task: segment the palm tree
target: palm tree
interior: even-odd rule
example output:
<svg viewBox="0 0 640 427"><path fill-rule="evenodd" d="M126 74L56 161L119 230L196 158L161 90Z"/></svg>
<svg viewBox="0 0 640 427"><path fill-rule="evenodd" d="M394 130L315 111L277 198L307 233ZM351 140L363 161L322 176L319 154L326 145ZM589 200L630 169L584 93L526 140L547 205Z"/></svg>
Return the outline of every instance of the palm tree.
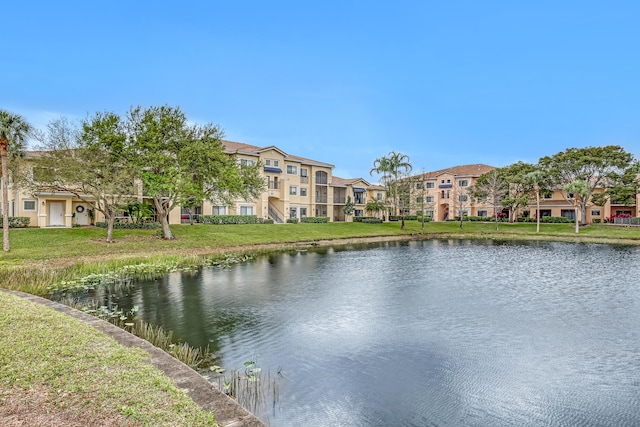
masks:
<svg viewBox="0 0 640 427"><path fill-rule="evenodd" d="M533 185L533 189L535 193L536 197L536 217L537 221L536 232L539 233L540 229L540 185L544 178L544 173L540 170L536 170L528 173L524 176L524 181L528 183Z"/></svg>
<svg viewBox="0 0 640 427"><path fill-rule="evenodd" d="M2 189L2 206L3 228L3 249L6 253L10 249L9 242L9 216L8 193L8 161L9 153L18 153L23 150L25 141L31 131L31 127L22 116L4 110L0 110L0 155L1 159Z"/></svg>
<svg viewBox="0 0 640 427"><path fill-rule="evenodd" d="M393 214L397 214L400 207L399 191L401 179L410 173L412 169L409 156L392 150L388 155L374 160L374 166L370 171L371 176L375 173L382 175L381 182L387 187L387 196L391 199ZM404 218L404 210L401 210L402 220L401 230L405 225Z"/></svg>

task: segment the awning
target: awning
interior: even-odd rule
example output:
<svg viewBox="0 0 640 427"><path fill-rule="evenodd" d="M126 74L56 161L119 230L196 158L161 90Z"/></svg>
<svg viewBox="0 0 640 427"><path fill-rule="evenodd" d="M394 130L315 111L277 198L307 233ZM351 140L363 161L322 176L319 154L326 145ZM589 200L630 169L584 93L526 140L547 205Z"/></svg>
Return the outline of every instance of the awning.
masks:
<svg viewBox="0 0 640 427"><path fill-rule="evenodd" d="M452 184L441 184L440 183L439 188L452 188Z"/></svg>
<svg viewBox="0 0 640 427"><path fill-rule="evenodd" d="M353 192L356 193L364 193L365 191L365 189L364 188L354 187L353 188Z"/></svg>
<svg viewBox="0 0 640 427"><path fill-rule="evenodd" d="M280 168L270 167L264 167L264 171L267 172L278 173L282 173L282 170Z"/></svg>

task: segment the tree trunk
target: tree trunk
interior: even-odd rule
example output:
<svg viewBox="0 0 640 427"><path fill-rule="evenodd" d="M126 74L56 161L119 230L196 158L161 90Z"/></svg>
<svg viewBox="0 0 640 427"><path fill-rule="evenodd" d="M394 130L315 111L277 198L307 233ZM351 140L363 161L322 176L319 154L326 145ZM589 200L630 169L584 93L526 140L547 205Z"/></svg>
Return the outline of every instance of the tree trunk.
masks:
<svg viewBox="0 0 640 427"><path fill-rule="evenodd" d="M169 206L165 206L163 200L159 200L154 197L154 204L156 208L156 212L158 216L158 221L160 222L164 240L174 240L175 238L172 233L169 226L168 216L169 210Z"/></svg>
<svg viewBox="0 0 640 427"><path fill-rule="evenodd" d="M111 211L108 216L108 217L105 218L107 225L107 235L106 242L109 243L113 243L113 233L115 220L115 216Z"/></svg>
<svg viewBox="0 0 640 427"><path fill-rule="evenodd" d="M0 140L1 171L2 175L2 199L3 233L3 251L7 252L10 250L9 239L9 216L8 193L8 178L7 163L8 145L8 141L4 140Z"/></svg>
<svg viewBox="0 0 640 427"><path fill-rule="evenodd" d="M579 209L576 205L575 210L575 233L579 233L579 220L578 215Z"/></svg>
<svg viewBox="0 0 640 427"><path fill-rule="evenodd" d="M536 188L536 204L537 208L536 215L536 233L540 233L540 199L539 188Z"/></svg>
<svg viewBox="0 0 640 427"><path fill-rule="evenodd" d="M496 228L496 231L500 230L499 229L499 223L497 213L497 209L495 205L494 207L494 216Z"/></svg>

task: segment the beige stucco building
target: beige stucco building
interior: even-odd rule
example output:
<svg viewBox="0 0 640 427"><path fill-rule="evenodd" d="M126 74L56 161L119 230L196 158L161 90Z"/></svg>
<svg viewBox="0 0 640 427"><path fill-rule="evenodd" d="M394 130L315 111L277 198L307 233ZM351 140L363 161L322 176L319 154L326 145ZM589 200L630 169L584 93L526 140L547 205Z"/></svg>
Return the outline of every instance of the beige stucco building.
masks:
<svg viewBox="0 0 640 427"><path fill-rule="evenodd" d="M383 187L371 184L361 178L347 179L334 177L332 173L334 165L289 154L275 146L259 147L238 142L222 141L225 152L241 163L261 165L261 173L265 180L266 190L254 200L236 200L230 205L223 205L208 200L194 210L196 215L237 214L255 215L259 218L271 219L280 224L291 218L315 217L326 216L331 221L352 221L354 216L364 216L366 202L375 198L384 199L385 191ZM10 216L30 218L30 227L71 227L75 224L84 225L103 220L99 212L95 212L95 218L91 218L92 211L88 203L70 193L50 192L29 193L15 186L10 185L9 208ZM169 214L169 224L176 224L189 221L191 211L177 207ZM348 196L355 201L354 215L346 216L343 211ZM141 185L136 185L132 198L140 202L145 201L144 190ZM39 152L27 152L27 159L36 160ZM123 212L122 221L127 219Z"/></svg>

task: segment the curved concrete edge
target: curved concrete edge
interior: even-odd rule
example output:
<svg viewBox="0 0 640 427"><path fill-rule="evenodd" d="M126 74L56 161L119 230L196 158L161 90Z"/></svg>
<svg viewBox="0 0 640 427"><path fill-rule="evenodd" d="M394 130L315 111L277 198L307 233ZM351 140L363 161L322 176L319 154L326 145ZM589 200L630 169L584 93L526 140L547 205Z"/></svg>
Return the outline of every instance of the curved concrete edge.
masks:
<svg viewBox="0 0 640 427"><path fill-rule="evenodd" d="M223 427L266 427L264 423L233 400L217 389L208 381L193 369L146 341L134 335L103 320L62 304L37 296L17 291L8 290L0 288L0 291L6 292L66 314L90 325L110 337L123 346L133 348L140 348L149 354L151 364L162 372L173 381L175 385L205 410L212 411L217 423Z"/></svg>

